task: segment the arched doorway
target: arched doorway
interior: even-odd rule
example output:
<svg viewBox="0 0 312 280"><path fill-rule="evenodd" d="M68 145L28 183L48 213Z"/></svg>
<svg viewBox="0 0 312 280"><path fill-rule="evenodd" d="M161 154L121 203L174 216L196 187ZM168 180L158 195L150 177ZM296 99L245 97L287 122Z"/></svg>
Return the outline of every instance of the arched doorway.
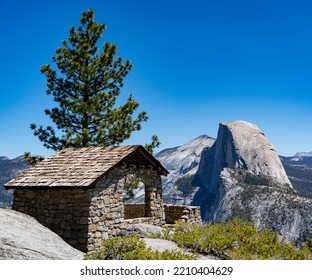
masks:
<svg viewBox="0 0 312 280"><path fill-rule="evenodd" d="M124 195L124 219L130 219L150 217L152 216L151 209L151 198L150 187L146 186L142 180L134 179L127 182L124 187L125 192Z"/></svg>

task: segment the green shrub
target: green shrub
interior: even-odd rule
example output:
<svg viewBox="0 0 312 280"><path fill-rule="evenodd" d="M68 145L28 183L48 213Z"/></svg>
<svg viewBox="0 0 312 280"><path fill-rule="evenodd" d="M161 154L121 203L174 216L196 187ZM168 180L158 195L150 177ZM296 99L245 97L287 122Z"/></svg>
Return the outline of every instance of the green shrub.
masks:
<svg viewBox="0 0 312 280"><path fill-rule="evenodd" d="M131 235L133 236L121 237L117 237L104 241L102 247L98 252L85 255L85 259L90 260L190 260L195 258L193 256L179 251L169 250L165 250L164 252L154 251L150 248L146 248L144 241L137 235Z"/></svg>
<svg viewBox="0 0 312 280"><path fill-rule="evenodd" d="M312 258L311 249L312 242L308 242L307 245L300 249L293 244L289 243L283 244L278 240L278 234L268 230L260 231L250 223L237 218L225 223L221 223L210 225L206 225L200 226L193 224L178 222L175 227L176 231L172 237L172 240L182 247L188 248L199 253L204 253L215 254L219 257L233 259L280 259L299 260Z"/></svg>
<svg viewBox="0 0 312 280"><path fill-rule="evenodd" d="M167 234L163 235L166 239L174 241L182 248L187 248L195 253L208 254L213 254L220 258L247 260L263 260L267 259L304 260L312 259L312 239L308 239L305 245L298 249L293 243L281 243L276 232L266 230L260 231L250 222L245 221L238 218L235 218L228 222L204 225L200 226L192 223L177 222L173 234L167 230ZM101 260L186 260L195 259L195 255L191 255L178 251L167 250L163 252L155 251L146 247L144 241L137 235L125 237L117 237L104 241L103 245L99 251L95 253L86 255L84 259Z"/></svg>

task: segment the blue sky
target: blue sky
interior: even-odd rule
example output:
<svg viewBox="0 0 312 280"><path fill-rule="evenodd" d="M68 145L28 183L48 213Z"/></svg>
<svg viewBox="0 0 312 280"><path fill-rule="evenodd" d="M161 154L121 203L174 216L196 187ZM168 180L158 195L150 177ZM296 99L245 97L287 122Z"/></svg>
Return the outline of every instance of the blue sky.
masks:
<svg viewBox="0 0 312 280"><path fill-rule="evenodd" d="M157 134L162 142L161 149L180 145L202 134L216 137L219 123L237 120L244 120L257 124L273 144L280 155L292 155L298 151L312 151L312 9L312 1L224 0L213 1L207 0L166 0L151 1L141 0L124 1L88 0L78 1L0 0L0 11L1 40L0 49L0 126L1 130L0 145L0 154L14 158L29 150L35 154L50 155L53 151L45 149L29 128L30 123L47 125L51 123L43 111L54 106L51 96L46 95L46 79L40 72L41 65L51 63L51 58L63 39L67 39L71 25L79 26L80 13L90 8L95 10L95 20L108 25L102 40L118 44L118 55L132 61L134 67L124 82L121 99L131 93L149 115L149 120L140 132L135 132L127 144L143 144L149 141L151 134Z"/></svg>

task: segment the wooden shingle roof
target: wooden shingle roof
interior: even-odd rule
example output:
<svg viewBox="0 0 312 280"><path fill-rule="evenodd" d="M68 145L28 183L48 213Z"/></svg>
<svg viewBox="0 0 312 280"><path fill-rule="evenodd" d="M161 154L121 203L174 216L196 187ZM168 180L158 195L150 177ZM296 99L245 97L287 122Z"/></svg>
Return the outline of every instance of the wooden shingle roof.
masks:
<svg viewBox="0 0 312 280"><path fill-rule="evenodd" d="M146 150L141 146L131 146L103 147L69 148L65 149L47 158L18 176L14 179L5 184L5 188L9 189L13 188L32 187L40 188L55 187L87 187L91 186L102 176L115 166L123 163L148 166L151 166L161 174L166 176L169 172Z"/></svg>

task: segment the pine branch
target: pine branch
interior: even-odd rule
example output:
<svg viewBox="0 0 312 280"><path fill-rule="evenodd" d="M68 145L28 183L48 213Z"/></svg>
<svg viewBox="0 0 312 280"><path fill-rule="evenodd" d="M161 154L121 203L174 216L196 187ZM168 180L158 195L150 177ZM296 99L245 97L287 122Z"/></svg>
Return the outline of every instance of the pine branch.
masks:
<svg viewBox="0 0 312 280"><path fill-rule="evenodd" d="M58 69L54 71L49 64L43 66L40 71L47 77L47 94L52 95L54 100L58 105L54 108L45 110L46 115L54 122L61 136L56 136L55 130L50 126L45 128L31 124L34 135L42 141L44 146L50 149L57 150L67 147L78 147L94 145L104 146L117 145L131 137L132 132L140 130L142 122L146 122L148 118L146 112L137 112L140 105L131 95L125 103L117 107L117 99L121 93L124 79L132 68L130 61L117 56L117 45L105 41L100 54L98 45L106 26L94 21L94 11L90 10L82 13L80 21L81 25L77 27L71 27L68 39L62 41L63 46L57 49L52 61ZM150 147L154 147L157 141L153 142Z"/></svg>

